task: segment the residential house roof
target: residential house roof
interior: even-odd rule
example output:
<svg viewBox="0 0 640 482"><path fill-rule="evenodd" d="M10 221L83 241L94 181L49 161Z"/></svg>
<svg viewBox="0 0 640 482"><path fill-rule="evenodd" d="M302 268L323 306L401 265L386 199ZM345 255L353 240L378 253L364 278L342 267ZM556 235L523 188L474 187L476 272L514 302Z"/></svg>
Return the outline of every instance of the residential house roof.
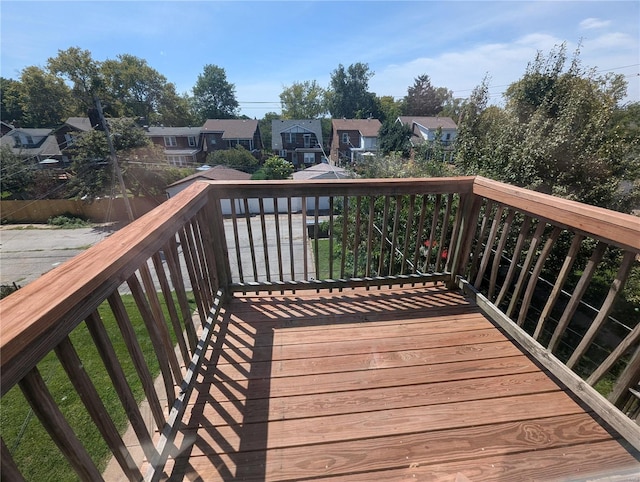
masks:
<svg viewBox="0 0 640 482"><path fill-rule="evenodd" d="M64 122L69 126L81 131L86 132L92 130L90 119L87 117L70 117Z"/></svg>
<svg viewBox="0 0 640 482"><path fill-rule="evenodd" d="M24 157L38 157L42 158L51 157L59 157L62 155L57 142L56 137L52 134L53 130L49 128L15 128L0 139L0 146L8 146L14 154ZM34 142L30 144L22 142L28 135ZM17 144L16 138L21 139L21 144Z"/></svg>
<svg viewBox="0 0 640 482"><path fill-rule="evenodd" d="M424 117L404 116L400 116L398 119L403 123L411 126L415 123L425 128L430 130L434 130L438 128L447 129L457 129L456 123L449 117Z"/></svg>
<svg viewBox="0 0 640 482"><path fill-rule="evenodd" d="M208 119L204 124L200 130L205 133L212 132L223 133L222 139L252 139L258 127L258 121L249 119Z"/></svg>
<svg viewBox="0 0 640 482"><path fill-rule="evenodd" d="M294 180L325 179L344 179L353 177L352 173L343 168L325 163L321 163L302 170L294 172L292 176Z"/></svg>
<svg viewBox="0 0 640 482"><path fill-rule="evenodd" d="M319 143L322 144L322 127L320 119L289 119L285 120L275 119L272 122L272 150L278 150L282 149L282 138L281 133L286 132L296 127L314 133Z"/></svg>
<svg viewBox="0 0 640 482"><path fill-rule="evenodd" d="M248 180L251 178L251 174L221 165L217 165L208 170L195 173L171 184L169 187L200 180Z"/></svg>
<svg viewBox="0 0 640 482"><path fill-rule="evenodd" d="M378 119L334 119L332 122L334 132L346 130L358 130L363 137L377 137L381 124Z"/></svg>
<svg viewBox="0 0 640 482"><path fill-rule="evenodd" d="M197 138L200 134L203 128L199 127L175 127L153 126L145 129L148 136L178 136L182 137L193 136Z"/></svg>

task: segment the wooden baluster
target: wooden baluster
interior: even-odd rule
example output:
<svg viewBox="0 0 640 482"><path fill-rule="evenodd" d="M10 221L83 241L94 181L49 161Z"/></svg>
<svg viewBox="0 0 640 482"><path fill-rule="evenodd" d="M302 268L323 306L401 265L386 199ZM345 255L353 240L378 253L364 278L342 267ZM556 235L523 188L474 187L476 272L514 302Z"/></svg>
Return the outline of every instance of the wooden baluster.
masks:
<svg viewBox="0 0 640 482"><path fill-rule="evenodd" d="M282 247L281 238L280 226L279 213L279 208L278 199L274 197L273 199L274 211L275 234L276 240L277 257L278 271L278 280L282 282L284 280L283 273ZM281 292L282 295L285 292Z"/></svg>
<svg viewBox="0 0 640 482"><path fill-rule="evenodd" d="M301 202L302 200L302 226L303 258L303 280L309 280L308 265L308 244L307 221L307 201L305 196L303 196Z"/></svg>
<svg viewBox="0 0 640 482"><path fill-rule="evenodd" d="M517 305L521 292L526 280L538 246L544 233L546 227L546 223L542 221L539 221L534 233L517 281L506 313L506 314L510 319Z"/></svg>
<svg viewBox="0 0 640 482"><path fill-rule="evenodd" d="M501 262L502 254L506 245L512 223L515 217L515 211L511 210L507 216L504 223L496 251L494 257L490 274L490 279L487 297L491 302L495 290L498 272Z"/></svg>
<svg viewBox="0 0 640 482"><path fill-rule="evenodd" d="M194 218L184 226L184 235L187 241L188 250L192 260L195 277L198 281L199 293L204 312L207 313L213 302L213 295L210 277L203 256L201 241L198 227Z"/></svg>
<svg viewBox="0 0 640 482"><path fill-rule="evenodd" d="M629 394L629 389L636 386L640 380L640 345L632 356L626 368L618 378L611 392L608 397L609 401L619 408L622 404Z"/></svg>
<svg viewBox="0 0 640 482"><path fill-rule="evenodd" d="M184 337L182 328L179 320L179 316L174 301L173 294L170 288L161 258L159 253L155 253L152 257L154 267L168 311L170 321L173 328L184 363L187 364L190 356Z"/></svg>
<svg viewBox="0 0 640 482"><path fill-rule="evenodd" d="M428 203L429 196L423 193L422 200L418 224L416 235L416 243L414 251L413 264L414 268L412 273L418 273L421 271L426 271L419 265L421 250L422 245L423 247L423 232L426 215L427 201Z"/></svg>
<svg viewBox="0 0 640 482"><path fill-rule="evenodd" d="M43 426L81 479L88 482L102 481L103 478L85 448L81 443L56 404L38 370L35 366L20 380L19 385L26 399Z"/></svg>
<svg viewBox="0 0 640 482"><path fill-rule="evenodd" d="M25 481L12 456L3 439L0 439L0 475L3 481L20 482L25 482Z"/></svg>
<svg viewBox="0 0 640 482"><path fill-rule="evenodd" d="M186 332L191 354L194 352L197 344L197 336L195 332L195 328L191 310L186 294L186 290L183 277L181 270L178 256L176 239L172 237L163 250L169 271L171 280L181 313L183 326Z"/></svg>
<svg viewBox="0 0 640 482"><path fill-rule="evenodd" d="M564 261L555 284L540 315L533 337L537 340L540 338L543 328L555 305L567 278L572 268L584 237L580 235L576 234L573 239L572 243Z"/></svg>
<svg viewBox="0 0 640 482"><path fill-rule="evenodd" d="M479 270L479 260L487 225L490 217L493 210L494 204L492 201L488 201L485 206L484 212L482 219L479 233L476 240L475 239L476 245L471 260L471 264L469 274L469 280L473 279L476 274ZM487 238L487 245L489 240Z"/></svg>
<svg viewBox="0 0 640 482"><path fill-rule="evenodd" d="M262 197L258 198L259 208L259 213L261 229L263 249L263 256L265 268L265 274L267 282L271 282L271 274L270 269L268 237L266 227L266 223L264 206L264 202Z"/></svg>
<svg viewBox="0 0 640 482"><path fill-rule="evenodd" d="M334 252L334 197L330 195L329 200L329 226L328 230L329 240L329 278L334 279L333 267L334 257L333 250ZM332 292L331 288L328 292Z"/></svg>
<svg viewBox="0 0 640 482"><path fill-rule="evenodd" d="M411 229L413 225L414 219L414 214L416 195L412 194L409 198L409 204L407 218L405 228L405 240L402 253L402 259L401 264L400 275L403 275L405 272L405 267L409 262L408 258L410 241L411 237ZM419 244L419 239L416 235L416 243Z"/></svg>
<svg viewBox="0 0 640 482"><path fill-rule="evenodd" d="M562 230L562 229L556 226L547 240L543 248L534 268L521 305L517 322L518 326L522 326L526 317L537 283L545 263L550 253Z"/></svg>
<svg viewBox="0 0 640 482"><path fill-rule="evenodd" d="M431 270L429 270L430 266L431 256L436 240L435 238L439 222L441 206L441 195L437 194L432 218L431 227L424 265L423 266L423 272L435 272L435 263L433 264L434 268Z"/></svg>
<svg viewBox="0 0 640 482"><path fill-rule="evenodd" d="M126 310L123 302L117 291L108 298L108 302L115 318L123 338L125 344L132 359L135 368L148 401L157 427L162 427L165 422L164 414L154 385L154 381L152 377L137 338L128 314ZM91 333L92 325L98 325L92 322L91 315L87 324Z"/></svg>
<svg viewBox="0 0 640 482"><path fill-rule="evenodd" d="M479 290L491 257L491 252L496 240L497 233L504 210L504 206L499 205L496 211L489 233L478 271L475 278L474 287Z"/></svg>
<svg viewBox="0 0 640 482"><path fill-rule="evenodd" d="M365 277L371 277L372 252L371 248L373 244L373 228L375 220L375 200L374 196L369 196L369 212L367 241L366 245L367 253L367 258L365 272Z"/></svg>
<svg viewBox="0 0 640 482"><path fill-rule="evenodd" d="M592 323L578 346L566 364L571 369L584 354L600 329L609 316L614 304L626 281L636 256L634 252L627 251L624 255L616 276L604 301L596 317Z"/></svg>
<svg viewBox="0 0 640 482"><path fill-rule="evenodd" d="M255 282L258 282L258 274L257 269L255 247L252 229L251 219L248 200L247 198L243 199L244 203L245 217L250 252L254 279Z"/></svg>
<svg viewBox="0 0 640 482"><path fill-rule="evenodd" d="M234 240L234 244L238 269L239 282L244 284L244 278L241 253L241 248L239 240L239 236L237 220L237 216L235 204L236 200L232 198L230 201L231 211L231 216L233 231Z"/></svg>
<svg viewBox="0 0 640 482"><path fill-rule="evenodd" d="M86 319L86 325L113 384L114 389L122 404L133 429L147 458L151 459L156 453L152 439L131 389L103 323L98 313L94 312ZM145 381L140 377L141 382L146 394L148 390L155 395L147 398L153 413L157 428L161 429L164 423L164 418L150 374L147 373ZM134 365L138 370L139 357L133 357ZM128 348L132 340L124 340ZM134 330L126 330L126 334ZM145 370L148 367L144 363Z"/></svg>
<svg viewBox="0 0 640 482"><path fill-rule="evenodd" d="M359 262L360 235L361 227L361 204L362 200L359 195L356 199L356 208L355 231L354 243L353 260L353 276L354 278L359 276L358 266Z"/></svg>
<svg viewBox="0 0 640 482"><path fill-rule="evenodd" d="M197 274L188 239L184 233L184 229L180 229L178 232L180 243L185 264L198 310L199 314L201 320L205 320L207 315L207 309L202 294L203 288L202 290L201 282Z"/></svg>
<svg viewBox="0 0 640 482"><path fill-rule="evenodd" d="M385 255L384 255L386 243L387 233L387 228L389 208L389 196L385 196L384 201L383 216L382 223L382 227L380 235L380 251L376 276L382 276Z"/></svg>
<svg viewBox="0 0 640 482"><path fill-rule="evenodd" d="M558 345L560 340L573 316L593 276L597 267L601 260L607 246L604 242L599 241L591 257L586 266L580 279L571 297L569 302L564 311L548 345L549 351L554 352Z"/></svg>
<svg viewBox="0 0 640 482"><path fill-rule="evenodd" d="M83 365L69 337L65 337L54 349L60 362L93 421L118 463L129 480L136 481L141 479L142 475L120 435L91 380L84 369ZM112 363L120 364L117 360L112 360Z"/></svg>
<svg viewBox="0 0 640 482"><path fill-rule="evenodd" d="M341 252L340 267L340 279L344 279L347 277L345 271L346 257L348 237L347 236L347 230L349 225L348 221L349 213L349 199L346 195L343 198L342 227Z"/></svg>
<svg viewBox="0 0 640 482"><path fill-rule="evenodd" d="M220 289L220 281L218 273L218 263L214 249L214 240L212 232L214 228L213 222L210 222L204 210L200 210L196 216L200 243L201 255L201 260L203 265L203 269L208 275L207 279L209 288L208 297L209 303L207 308L210 310L213 305L215 294ZM228 254L225 248L225 258L228 263ZM226 239L224 244L226 245Z"/></svg>
<svg viewBox="0 0 640 482"><path fill-rule="evenodd" d="M522 247L529 231L532 219L528 216L525 216L524 220L517 238L512 257L510 261L509 268L501 289L495 301L495 304L498 308L506 296L510 286L522 253Z"/></svg>
<svg viewBox="0 0 640 482"><path fill-rule="evenodd" d="M291 276L291 280L294 281L296 280L295 269L293 232L292 211L292 198L288 196L287 201L287 212L289 243L289 251Z"/></svg>
<svg viewBox="0 0 640 482"><path fill-rule="evenodd" d="M157 294L155 285L148 267L147 263L143 263L139 270L142 280L147 303L144 308L140 310L143 317L145 316L145 312L147 307L151 310L146 314L151 315L149 321L155 324L161 342L167 354L168 361L173 373L174 378L178 383L182 378L183 374L177 359L169 333L166 320Z"/></svg>
<svg viewBox="0 0 640 482"><path fill-rule="evenodd" d="M393 227L391 237L391 243L389 257L389 263L388 276L391 276L395 274L394 263L398 242L398 234L399 226L400 214L402 203L402 196L394 196L395 204L395 209Z"/></svg>
<svg viewBox="0 0 640 482"><path fill-rule="evenodd" d="M157 325L153 319L153 315L144 294L142 287L135 274L126 282L130 288L138 309L147 329L147 331L154 347L154 352L157 358L162 375L167 396L168 406L170 407L175 398L174 383L171 370L171 366L167 352Z"/></svg>
<svg viewBox="0 0 640 482"><path fill-rule="evenodd" d="M453 247L447 247L447 238L451 212L453 201L453 194L448 194L446 202L446 206L443 221L440 241L435 262L435 272L439 272L443 269L445 269L446 263L442 264L443 258L450 259L449 248L453 249ZM461 217L456 216L456 221ZM454 225L457 226L457 221ZM460 203L462 203L461 199Z"/></svg>

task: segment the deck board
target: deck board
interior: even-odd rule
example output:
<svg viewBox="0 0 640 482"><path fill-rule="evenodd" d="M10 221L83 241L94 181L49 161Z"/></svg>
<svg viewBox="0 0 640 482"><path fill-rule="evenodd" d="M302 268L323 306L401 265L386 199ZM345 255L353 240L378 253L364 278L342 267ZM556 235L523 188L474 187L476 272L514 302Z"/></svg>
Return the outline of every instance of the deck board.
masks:
<svg viewBox="0 0 640 482"><path fill-rule="evenodd" d="M165 467L172 480L381 480L546 480L601 476L640 470L639 455L619 442L619 437L511 341L460 294L438 287L365 289L269 296L249 294L234 299L225 311L195 389L178 442L179 452Z"/></svg>

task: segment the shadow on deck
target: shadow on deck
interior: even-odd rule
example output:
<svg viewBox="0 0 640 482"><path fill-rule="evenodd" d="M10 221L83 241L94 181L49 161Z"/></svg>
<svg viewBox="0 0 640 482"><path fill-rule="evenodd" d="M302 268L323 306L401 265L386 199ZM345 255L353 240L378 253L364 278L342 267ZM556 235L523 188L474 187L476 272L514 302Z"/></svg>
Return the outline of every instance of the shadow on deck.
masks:
<svg viewBox="0 0 640 482"><path fill-rule="evenodd" d="M221 313L175 446L180 447L165 467L165 477L175 480L311 480L336 477L342 480L516 480L597 479L617 475L616 480L633 480L639 469L638 453L486 318L474 304L460 294L437 286L357 289L266 295L242 295L234 298Z"/></svg>

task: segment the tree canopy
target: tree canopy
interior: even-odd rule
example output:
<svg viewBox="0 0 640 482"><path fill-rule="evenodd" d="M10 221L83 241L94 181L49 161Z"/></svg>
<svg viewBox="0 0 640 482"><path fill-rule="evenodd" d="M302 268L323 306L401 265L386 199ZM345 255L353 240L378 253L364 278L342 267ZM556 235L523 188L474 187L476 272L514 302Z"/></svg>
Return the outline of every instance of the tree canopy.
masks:
<svg viewBox="0 0 640 482"><path fill-rule="evenodd" d="M295 82L290 86L285 88L280 95L280 99L282 108L282 119L316 119L326 112L325 91L314 79L313 81Z"/></svg>
<svg viewBox="0 0 640 482"><path fill-rule="evenodd" d="M346 70L342 64L332 72L330 86L327 92L327 107L333 118L359 118L378 117L379 111L376 100L376 95L368 91L368 82L374 74L369 68L368 64L359 62L349 66Z"/></svg>
<svg viewBox="0 0 640 482"><path fill-rule="evenodd" d="M452 99L453 95L451 91L443 87L437 88L431 85L431 81L428 75L424 74L416 78L413 85L408 88L407 94L404 99L403 111L405 115L416 116L437 116L443 109L446 103Z"/></svg>
<svg viewBox="0 0 640 482"><path fill-rule="evenodd" d="M239 104L235 96L235 86L227 81L225 69L214 65L209 64L204 66L203 72L199 74L193 89L193 107L199 123L206 121L206 119L225 119L237 117Z"/></svg>

